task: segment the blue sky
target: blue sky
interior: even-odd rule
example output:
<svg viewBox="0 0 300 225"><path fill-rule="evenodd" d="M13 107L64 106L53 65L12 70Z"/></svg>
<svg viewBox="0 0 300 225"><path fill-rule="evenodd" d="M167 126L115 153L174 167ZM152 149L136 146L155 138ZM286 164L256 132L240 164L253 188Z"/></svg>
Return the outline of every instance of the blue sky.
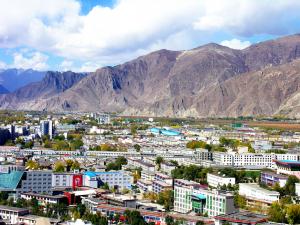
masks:
<svg viewBox="0 0 300 225"><path fill-rule="evenodd" d="M5 0L0 2L0 68L31 68L39 70L54 70L93 71L102 66L118 64L133 59L138 56L163 48L174 50L190 49L211 42L218 43L232 48L241 49L258 42L300 32L300 0L294 0L156 0L55 0L49 1L25 0Z"/></svg>

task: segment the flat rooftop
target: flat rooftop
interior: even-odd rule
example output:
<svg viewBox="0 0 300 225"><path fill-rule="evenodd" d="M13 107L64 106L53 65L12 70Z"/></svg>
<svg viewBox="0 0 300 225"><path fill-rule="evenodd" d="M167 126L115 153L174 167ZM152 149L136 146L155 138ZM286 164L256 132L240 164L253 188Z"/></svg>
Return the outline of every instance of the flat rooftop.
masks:
<svg viewBox="0 0 300 225"><path fill-rule="evenodd" d="M237 212L228 214L224 214L213 217L218 220L226 221L234 223L239 223L256 224L268 221L267 220L268 216L266 215L254 213L247 211L243 211L241 212Z"/></svg>
<svg viewBox="0 0 300 225"><path fill-rule="evenodd" d="M30 211L28 209L24 208L12 207L8 206L0 205L0 210L5 210L10 211L17 212Z"/></svg>

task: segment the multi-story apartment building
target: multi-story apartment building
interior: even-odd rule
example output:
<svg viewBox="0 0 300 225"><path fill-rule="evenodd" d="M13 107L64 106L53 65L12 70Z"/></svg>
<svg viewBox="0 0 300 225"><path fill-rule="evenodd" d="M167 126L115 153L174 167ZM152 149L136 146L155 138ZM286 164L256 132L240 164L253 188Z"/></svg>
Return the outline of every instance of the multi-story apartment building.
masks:
<svg viewBox="0 0 300 225"><path fill-rule="evenodd" d="M156 172L154 176L154 181L152 183L152 191L155 193L159 193L166 190L174 188L173 187L173 179L169 176L165 174L157 172Z"/></svg>
<svg viewBox="0 0 300 225"><path fill-rule="evenodd" d="M269 186L272 186L278 183L280 187L284 187L288 178L288 176L283 175L268 171L261 171L261 183L263 183Z"/></svg>
<svg viewBox="0 0 300 225"><path fill-rule="evenodd" d="M173 171L176 167L175 165L169 162L165 162L161 163L161 171L165 172L166 173L169 175L171 175L172 169Z"/></svg>
<svg viewBox="0 0 300 225"><path fill-rule="evenodd" d="M300 161L284 160L274 160L275 165L276 163L277 173L281 174L292 175L293 175L299 178L300 180Z"/></svg>
<svg viewBox="0 0 300 225"><path fill-rule="evenodd" d="M40 134L41 136L45 135L49 135L50 139L52 139L53 133L53 122L50 120L42 120L40 123Z"/></svg>
<svg viewBox="0 0 300 225"><path fill-rule="evenodd" d="M206 149L196 149L194 152L194 156L193 158L197 161L212 160L212 156L213 156L212 152L211 152Z"/></svg>
<svg viewBox="0 0 300 225"><path fill-rule="evenodd" d="M12 207L6 206L0 206L0 218L9 222L9 224L18 224L19 221L18 220L20 216L23 216L29 214L29 209L21 208Z"/></svg>
<svg viewBox="0 0 300 225"><path fill-rule="evenodd" d="M52 192L52 171L50 170L37 170L33 171L25 171L22 177L20 185L20 189L17 191L20 193L30 192L37 193L44 193L51 194Z"/></svg>
<svg viewBox="0 0 300 225"><path fill-rule="evenodd" d="M155 170L155 165L151 163L143 161L143 160L131 158L127 158L128 162L127 166L135 168L140 168L144 171L154 172Z"/></svg>
<svg viewBox="0 0 300 225"><path fill-rule="evenodd" d="M154 176L154 180L157 181L161 181L166 183L170 185L172 185L173 181L172 177L171 177L168 175L158 172L156 172Z"/></svg>
<svg viewBox="0 0 300 225"><path fill-rule="evenodd" d="M64 173L53 173L52 176L52 186L54 189L57 188L72 188L74 189L83 185L83 181L82 174L78 174L72 173L62 172Z"/></svg>
<svg viewBox="0 0 300 225"><path fill-rule="evenodd" d="M28 201L32 199L36 199L40 205L46 206L48 204L52 204L67 203L68 201L67 197L64 195L46 195L42 194L28 193L22 193L20 197Z"/></svg>
<svg viewBox="0 0 300 225"><path fill-rule="evenodd" d="M157 180L154 180L152 184L152 190L153 192L158 194L159 193L167 190L171 190L172 188L172 184L169 184L165 182Z"/></svg>
<svg viewBox="0 0 300 225"><path fill-rule="evenodd" d="M230 193L224 191L214 190L208 190L202 185L198 183L184 180L180 179L176 179L174 182L174 211L182 213L188 213L192 211L202 214L206 213L210 216L214 216L219 214L230 213L234 212L236 210L234 206L234 196Z"/></svg>
<svg viewBox="0 0 300 225"><path fill-rule="evenodd" d="M140 179L137 181L137 185L140 191L143 192L152 192L153 189L152 188L153 182L149 180L146 180Z"/></svg>
<svg viewBox="0 0 300 225"><path fill-rule="evenodd" d="M191 211L192 209L192 205L191 198L194 188L201 186L200 184L192 181L189 181L181 179L175 179L174 182L174 211L182 213L187 213Z"/></svg>
<svg viewBox="0 0 300 225"><path fill-rule="evenodd" d="M89 187L97 188L106 183L111 187L117 187L121 189L131 189L131 186L133 182L133 178L128 172L124 171L119 171L99 172L95 172L89 171L84 173L83 180L83 185Z"/></svg>
<svg viewBox="0 0 300 225"><path fill-rule="evenodd" d="M236 208L234 206L234 198L233 194L225 191L217 190L213 190L197 189L193 191L192 200L192 208L194 212L202 213L207 213L208 216L215 216L221 214L231 213L236 211Z"/></svg>
<svg viewBox="0 0 300 225"><path fill-rule="evenodd" d="M230 185L234 185L235 183L235 178L233 177L227 177L224 175L220 174L216 174L208 173L207 176L207 182L209 186L216 188L220 187L224 185L226 185L226 186L230 184Z"/></svg>
<svg viewBox="0 0 300 225"><path fill-rule="evenodd" d="M291 160L296 161L300 158L298 154L285 154L263 153L244 153L240 154L231 152L231 153L216 152L214 153L213 154L213 158L214 162L218 165L226 166L241 167L253 166L263 168L270 168L274 167L274 160Z"/></svg>
<svg viewBox="0 0 300 225"><path fill-rule="evenodd" d="M151 180L154 180L155 172L151 171L141 171L141 179L153 181Z"/></svg>
<svg viewBox="0 0 300 225"><path fill-rule="evenodd" d="M254 183L240 183L239 186L239 195L243 196L246 198L247 206L252 207L258 209L262 212L266 212L267 208L274 202L279 200L280 194L280 193L276 191L272 191L261 188L258 184Z"/></svg>

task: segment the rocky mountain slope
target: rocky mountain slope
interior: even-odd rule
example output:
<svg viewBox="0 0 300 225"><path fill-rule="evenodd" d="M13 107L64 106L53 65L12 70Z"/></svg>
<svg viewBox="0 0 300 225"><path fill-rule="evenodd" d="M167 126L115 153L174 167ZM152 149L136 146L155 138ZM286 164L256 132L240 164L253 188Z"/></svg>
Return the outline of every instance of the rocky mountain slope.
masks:
<svg viewBox="0 0 300 225"><path fill-rule="evenodd" d="M33 82L37 82L42 80L46 72L38 71L30 69L25 70L23 69L8 69L4 70L0 70L0 84L6 88L10 92L12 92L24 86Z"/></svg>
<svg viewBox="0 0 300 225"><path fill-rule="evenodd" d="M10 92L4 87L5 86L0 85L0 94L6 94Z"/></svg>
<svg viewBox="0 0 300 225"><path fill-rule="evenodd" d="M4 95L0 102L0 108L35 109L57 111L67 110L82 111L99 111L122 112L123 114L161 116L194 116L199 117L216 116L269 115L282 113L298 117L300 105L299 81L300 77L300 41L300 35L294 35L275 40L267 41L253 45L243 50L235 50L215 44L209 44L187 51L174 51L162 50L154 52L123 64L112 67L104 67L67 86L63 90L47 91L48 83L40 90L30 85L11 94ZM16 96L29 96L20 100ZM42 95L38 94L41 90L45 90ZM14 102L9 98L14 98Z"/></svg>
<svg viewBox="0 0 300 225"><path fill-rule="evenodd" d="M70 88L79 81L87 75L84 73L74 73L69 71L61 73L62 72L56 72L48 71L42 80L38 82L31 83L15 91L15 92L3 95L0 95L0 104L2 108L15 109L31 109L29 103L34 105L60 93L62 93L66 90ZM39 110L38 108L34 108L35 110Z"/></svg>

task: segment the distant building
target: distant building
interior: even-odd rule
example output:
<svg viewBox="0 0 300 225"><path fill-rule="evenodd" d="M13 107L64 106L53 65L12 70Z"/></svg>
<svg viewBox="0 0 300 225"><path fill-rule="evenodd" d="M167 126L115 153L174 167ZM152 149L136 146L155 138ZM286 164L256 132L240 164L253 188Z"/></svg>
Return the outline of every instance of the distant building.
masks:
<svg viewBox="0 0 300 225"><path fill-rule="evenodd" d="M261 183L263 183L269 186L272 186L278 183L280 187L284 187L288 178L288 176L283 175L268 171L261 171Z"/></svg>
<svg viewBox="0 0 300 225"><path fill-rule="evenodd" d="M19 198L21 193L31 192L36 193L44 193L51 194L52 192L52 171L45 171L40 170L36 171L11 171L7 173L1 173L0 176L0 191L4 191L8 192L15 198Z"/></svg>
<svg viewBox="0 0 300 225"><path fill-rule="evenodd" d="M243 196L246 198L247 206L260 209L262 212L266 212L268 207L274 202L278 201L280 196L280 193L276 191L271 191L260 187L258 184L254 183L240 183L239 186L239 195Z"/></svg>
<svg viewBox="0 0 300 225"><path fill-rule="evenodd" d="M61 188L70 188L75 189L78 187L84 186L83 185L83 176L82 174L78 174L72 173L63 172L61 173L53 173L52 176L52 186L54 189Z"/></svg>
<svg viewBox="0 0 300 225"><path fill-rule="evenodd" d="M133 177L125 171L118 171L98 172L89 171L84 173L83 180L83 185L89 187L96 188L100 187L105 183L106 183L111 187L117 187L121 189L131 189L131 186L133 182Z"/></svg>
<svg viewBox="0 0 300 225"><path fill-rule="evenodd" d="M162 171L168 174L169 175L171 175L171 171L175 169L176 167L175 165L170 162L169 162L165 161L167 162L162 162L161 165L161 171Z"/></svg>
<svg viewBox="0 0 300 225"><path fill-rule="evenodd" d="M270 141L266 140L255 140L253 144L252 143L252 147L256 150L254 151L262 151L260 152L266 151L272 149L272 143Z"/></svg>
<svg viewBox="0 0 300 225"><path fill-rule="evenodd" d="M18 219L18 224L33 225L38 225L43 224L43 225L47 224L54 225L60 224L60 220L59 219L44 217L39 216L35 215L28 214L28 215L23 216L19 216Z"/></svg>
<svg viewBox="0 0 300 225"><path fill-rule="evenodd" d="M277 168L277 173L289 175L293 175L299 178L300 180L300 161L284 160L274 160L275 163Z"/></svg>
<svg viewBox="0 0 300 225"><path fill-rule="evenodd" d="M46 206L48 204L54 204L67 203L68 201L67 197L64 195L47 195L43 194L29 193L22 193L20 197L28 201L32 199L36 199L40 205Z"/></svg>
<svg viewBox="0 0 300 225"><path fill-rule="evenodd" d="M23 208L19 208L6 206L0 205L0 218L7 222L7 224L18 224L19 221L18 220L20 216L28 215L29 213L29 209Z"/></svg>
<svg viewBox="0 0 300 225"><path fill-rule="evenodd" d="M179 131L171 129L161 128L151 128L150 131L152 134L160 135L171 136L178 136L182 134Z"/></svg>
<svg viewBox="0 0 300 225"><path fill-rule="evenodd" d="M230 184L231 185L235 185L235 178L233 177L227 177L224 175L220 174L216 174L208 173L207 176L207 181L208 185L215 188L222 187L223 185L227 185L226 186Z"/></svg>
<svg viewBox="0 0 300 225"><path fill-rule="evenodd" d="M101 115L97 115L96 120L97 120L99 124L110 124L111 122L111 120L110 115L106 114L99 114Z"/></svg>
<svg viewBox="0 0 300 225"><path fill-rule="evenodd" d="M182 213L186 213L193 212L202 214L206 213L210 216L215 216L220 214L229 213L236 211L234 204L234 197L231 193L224 191L214 190L210 190L206 189L206 187L195 182L179 179L174 179L174 211Z"/></svg>
<svg viewBox="0 0 300 225"><path fill-rule="evenodd" d="M9 130L7 129L0 128L0 145L4 145L7 141L11 139L11 135Z"/></svg>
<svg viewBox="0 0 300 225"><path fill-rule="evenodd" d="M42 120L40 123L40 132L41 136L45 135L49 135L49 138L52 139L53 135L53 124L51 120Z"/></svg>

